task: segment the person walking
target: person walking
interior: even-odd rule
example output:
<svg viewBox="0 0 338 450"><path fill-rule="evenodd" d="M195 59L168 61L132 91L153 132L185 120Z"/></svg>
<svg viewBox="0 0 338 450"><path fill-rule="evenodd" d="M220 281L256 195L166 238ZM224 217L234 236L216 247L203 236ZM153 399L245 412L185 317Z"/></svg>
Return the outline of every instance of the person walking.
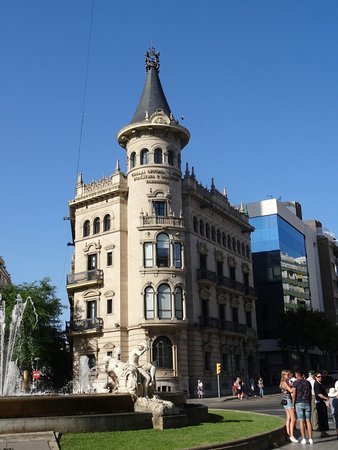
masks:
<svg viewBox="0 0 338 450"><path fill-rule="evenodd" d="M259 390L259 393L260 397L264 397L264 385L263 378L260 376L258 379L257 385Z"/></svg>
<svg viewBox="0 0 338 450"><path fill-rule="evenodd" d="M309 374L307 380L310 382L312 390L311 393L312 393L311 402L311 422L313 431L318 431L318 414L317 410L316 403L314 388L315 380L316 382L315 375L315 371L310 369Z"/></svg>
<svg viewBox="0 0 338 450"><path fill-rule="evenodd" d="M243 392L243 385L242 381L240 377L237 377L235 384L237 388L236 390L237 396L239 400L242 400L244 395Z"/></svg>
<svg viewBox="0 0 338 450"><path fill-rule="evenodd" d="M281 378L279 386L281 390L282 394L282 399L281 404L285 410L286 416L286 430L290 440L292 443L296 443L299 441L294 436L294 432L296 421L295 413L294 408L292 402L292 389L289 384L289 380L291 375L289 370L283 370L281 373Z"/></svg>
<svg viewBox="0 0 338 450"><path fill-rule="evenodd" d="M326 437L331 436L327 432L329 429L328 420L328 416L327 407L329 400L326 390L322 384L322 375L320 372L315 375L316 380L314 384L314 390L315 394L316 406L318 414L318 428L321 433L320 437Z"/></svg>
<svg viewBox="0 0 338 450"><path fill-rule="evenodd" d="M201 399L204 397L204 388L203 383L199 378L197 385L197 397Z"/></svg>
<svg viewBox="0 0 338 450"><path fill-rule="evenodd" d="M297 369L294 372L296 379L293 383L292 390L292 401L293 405L296 409L296 413L299 421L299 425L302 438L301 444L306 444L306 429L307 429L309 441L309 444L313 444L312 434L311 417L311 384L307 380L303 378L303 374L301 370Z"/></svg>
<svg viewBox="0 0 338 450"><path fill-rule="evenodd" d="M335 422L336 433L336 437L338 440L338 389L334 387L331 387L329 391L328 396L330 399L331 412Z"/></svg>

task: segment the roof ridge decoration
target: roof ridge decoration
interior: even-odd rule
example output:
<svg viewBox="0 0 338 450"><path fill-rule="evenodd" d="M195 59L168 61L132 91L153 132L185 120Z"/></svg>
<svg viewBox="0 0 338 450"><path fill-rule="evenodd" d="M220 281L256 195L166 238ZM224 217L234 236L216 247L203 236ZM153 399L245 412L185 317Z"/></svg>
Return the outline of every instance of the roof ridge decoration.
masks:
<svg viewBox="0 0 338 450"><path fill-rule="evenodd" d="M160 65L159 60L160 52L158 51L156 52L154 47L150 47L149 49L150 50L145 52L146 57L145 61L146 71L147 73L149 71L151 67L154 67L156 70L158 74L159 72Z"/></svg>

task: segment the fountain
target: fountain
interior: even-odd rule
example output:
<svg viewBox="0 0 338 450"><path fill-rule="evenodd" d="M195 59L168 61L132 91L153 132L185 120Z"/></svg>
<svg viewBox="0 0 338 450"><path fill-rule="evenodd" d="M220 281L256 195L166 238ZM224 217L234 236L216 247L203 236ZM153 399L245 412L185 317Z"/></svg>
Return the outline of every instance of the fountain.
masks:
<svg viewBox="0 0 338 450"><path fill-rule="evenodd" d="M14 351L20 331L21 322L28 302L32 304L36 319L36 323L38 318L32 301L30 297L28 297L25 302L18 293L12 313L8 332L7 334L6 321L6 305L0 293L0 396L13 395L16 390L18 382L19 370L14 361L12 361Z"/></svg>
<svg viewBox="0 0 338 450"><path fill-rule="evenodd" d="M102 431L178 427L199 422L207 417L207 408L199 404L198 411L191 409L184 411L185 397L176 393L176 405L170 401L162 400L155 392L155 364L147 363L139 366L139 357L148 350L146 343L142 343L131 350L127 362L121 362L120 348L116 347L117 357L106 360L103 369L111 381L107 383L110 393L93 393L91 386L91 374L87 356L81 357L77 394L19 395L17 387L20 381L20 370L12 359L15 353L15 348L20 332L20 328L27 303L31 303L37 322L38 318L32 301L29 296L25 302L18 294L11 316L9 329L6 328L6 302L0 297L0 434L34 431L81 432Z"/></svg>

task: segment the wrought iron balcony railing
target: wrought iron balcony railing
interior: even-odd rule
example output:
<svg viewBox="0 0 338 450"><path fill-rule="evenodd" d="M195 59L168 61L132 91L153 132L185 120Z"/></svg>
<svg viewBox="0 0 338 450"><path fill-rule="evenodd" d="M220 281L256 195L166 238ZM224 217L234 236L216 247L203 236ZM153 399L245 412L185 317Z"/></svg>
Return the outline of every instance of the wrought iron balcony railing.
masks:
<svg viewBox="0 0 338 450"><path fill-rule="evenodd" d="M72 321L67 321L66 324L66 331L67 333L74 332L79 332L92 331L94 330L99 331L103 329L103 319L101 318L90 318L88 319L80 319Z"/></svg>
<svg viewBox="0 0 338 450"><path fill-rule="evenodd" d="M103 279L103 271L98 269L94 269L88 271L70 274L67 275L67 285L74 285L83 283L91 281L97 281L95 282L102 281Z"/></svg>
<svg viewBox="0 0 338 450"><path fill-rule="evenodd" d="M198 279L203 279L214 282L217 282L217 275L216 273L206 269L198 269L198 273L197 275Z"/></svg>
<svg viewBox="0 0 338 450"><path fill-rule="evenodd" d="M166 216L157 216L155 215L151 216L145 215L140 216L141 222L141 226L152 225L164 225L176 227L183 227L184 225L184 219L180 217Z"/></svg>
<svg viewBox="0 0 338 450"><path fill-rule="evenodd" d="M220 319L207 316L200 316L199 318L200 326L205 327L222 329L222 330L234 332L244 334L246 334L247 330L247 326L244 324L223 320Z"/></svg>

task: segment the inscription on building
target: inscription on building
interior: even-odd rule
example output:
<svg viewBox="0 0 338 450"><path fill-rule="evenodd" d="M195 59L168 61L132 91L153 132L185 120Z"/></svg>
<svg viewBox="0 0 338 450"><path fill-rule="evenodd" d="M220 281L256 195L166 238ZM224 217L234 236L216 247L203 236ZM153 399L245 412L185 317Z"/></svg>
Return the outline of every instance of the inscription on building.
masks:
<svg viewBox="0 0 338 450"><path fill-rule="evenodd" d="M180 178L176 171L170 170L171 171L160 169L152 169L148 169L138 170L132 173L133 180L135 181L144 180L148 183L156 183L169 184L170 181L180 181Z"/></svg>

